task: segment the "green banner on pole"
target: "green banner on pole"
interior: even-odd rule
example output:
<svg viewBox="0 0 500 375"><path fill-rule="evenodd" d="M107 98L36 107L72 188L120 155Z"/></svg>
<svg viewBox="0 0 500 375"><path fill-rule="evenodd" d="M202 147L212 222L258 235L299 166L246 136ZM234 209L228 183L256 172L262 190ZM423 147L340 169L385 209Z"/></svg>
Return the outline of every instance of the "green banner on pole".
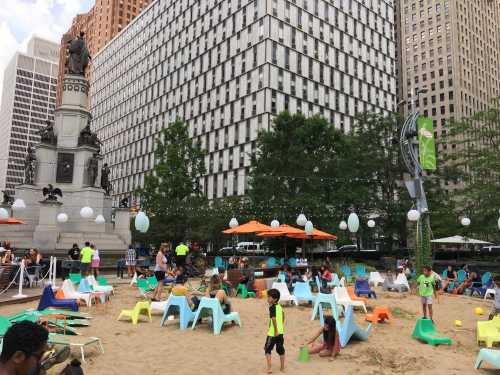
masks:
<svg viewBox="0 0 500 375"><path fill-rule="evenodd" d="M436 161L435 142L433 128L433 122L431 118L419 117L417 121L418 132L419 146L419 154L420 162L422 169L432 171L436 171Z"/></svg>

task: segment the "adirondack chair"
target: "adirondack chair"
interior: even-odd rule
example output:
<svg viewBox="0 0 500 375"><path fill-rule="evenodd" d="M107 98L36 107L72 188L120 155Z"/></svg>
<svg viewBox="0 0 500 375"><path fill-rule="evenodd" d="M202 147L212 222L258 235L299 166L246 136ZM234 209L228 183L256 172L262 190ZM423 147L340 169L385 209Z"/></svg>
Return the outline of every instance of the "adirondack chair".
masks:
<svg viewBox="0 0 500 375"><path fill-rule="evenodd" d="M355 293L357 296L366 295L370 298L377 298L376 294L369 286L369 282L365 279L357 279L355 283Z"/></svg>
<svg viewBox="0 0 500 375"><path fill-rule="evenodd" d="M269 257L266 262L266 264L267 268L271 268L276 267L277 263L275 258L273 257Z"/></svg>
<svg viewBox="0 0 500 375"><path fill-rule="evenodd" d="M56 299L52 289L51 285L47 285L49 286L45 287L42 296L41 296L37 310L44 310L49 307L68 308L74 311L78 311L78 304L75 299L59 300Z"/></svg>
<svg viewBox="0 0 500 375"><path fill-rule="evenodd" d="M297 262L296 258L292 257L293 258L289 258L288 261L288 265L291 267L295 267L297 266Z"/></svg>
<svg viewBox="0 0 500 375"><path fill-rule="evenodd" d="M345 264L341 266L341 272L342 272L344 276L347 281L347 282L351 282L352 278L352 274L350 266Z"/></svg>
<svg viewBox="0 0 500 375"><path fill-rule="evenodd" d="M388 291L395 290L393 291L403 292L406 288L406 286L400 284L396 284L393 279L393 276L391 275L387 275L384 281L383 285L383 289L384 291Z"/></svg>
<svg viewBox="0 0 500 375"><path fill-rule="evenodd" d="M482 276L481 281L481 285L478 284L480 283L474 282L473 284L471 290L472 288L472 295L479 295L482 299L488 289L493 289L494 287L494 283L490 272L487 272Z"/></svg>
<svg viewBox="0 0 500 375"><path fill-rule="evenodd" d="M374 271L376 272L370 272L368 282L376 287L378 284L382 284L383 286L384 280L380 274L381 273Z"/></svg>
<svg viewBox="0 0 500 375"><path fill-rule="evenodd" d="M192 329L195 329L197 322L200 318L200 314L202 314L204 310L211 310L212 316L213 331L215 335L220 335L222 327L225 322L230 322L235 321L241 328L241 323L240 316L238 312L232 312L228 314L224 314L220 303L218 299L214 298L202 297L197 311L193 320Z"/></svg>
<svg viewBox="0 0 500 375"><path fill-rule="evenodd" d="M356 265L355 271L358 278L365 278L366 276L366 269L364 264L356 264Z"/></svg>
<svg viewBox="0 0 500 375"><path fill-rule="evenodd" d="M225 270L225 264L222 257L218 256L216 256L214 262L214 267L218 269L220 268L224 268Z"/></svg>
<svg viewBox="0 0 500 375"><path fill-rule="evenodd" d="M394 283L397 285L401 285L405 287L409 292L410 288L410 287L407 279L405 274L403 273L399 273Z"/></svg>

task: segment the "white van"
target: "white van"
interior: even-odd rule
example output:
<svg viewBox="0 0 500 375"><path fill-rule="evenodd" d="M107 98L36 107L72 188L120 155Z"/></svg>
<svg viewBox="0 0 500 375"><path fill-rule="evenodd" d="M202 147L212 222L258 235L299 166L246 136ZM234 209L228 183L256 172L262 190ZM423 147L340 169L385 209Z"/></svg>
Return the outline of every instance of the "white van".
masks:
<svg viewBox="0 0 500 375"><path fill-rule="evenodd" d="M241 242L236 245L241 253L255 255L262 255L266 253L266 249L263 247L263 243L249 242Z"/></svg>

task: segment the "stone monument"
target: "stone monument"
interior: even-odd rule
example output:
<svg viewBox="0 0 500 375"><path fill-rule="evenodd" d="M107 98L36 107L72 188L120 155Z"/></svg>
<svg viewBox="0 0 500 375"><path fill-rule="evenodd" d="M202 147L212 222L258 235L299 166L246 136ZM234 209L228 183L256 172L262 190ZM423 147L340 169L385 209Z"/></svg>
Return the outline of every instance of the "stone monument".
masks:
<svg viewBox="0 0 500 375"><path fill-rule="evenodd" d="M25 175L24 184L16 187L15 198L24 199L27 208L23 211L15 212L15 216L25 221L26 225L12 226L1 226L6 228L0 228L0 238L12 240L13 246L22 248L35 247L49 253L66 253L73 243L81 244L87 240L93 242L105 255L107 252L124 254L131 240L129 210L124 208L113 208L111 199L110 169L100 154L101 143L96 134L92 132L90 126L92 118L88 110L88 100L89 84L85 78L85 72L91 58L86 47L83 32L79 37L68 44L69 57L66 65L67 69L62 85L62 105L55 110L55 124L48 122L45 128L40 131L41 142L33 148L29 148L25 160ZM93 218L83 218L80 214L81 207L90 206L93 211ZM64 212L68 217L67 222L58 223L57 215ZM96 215L103 215L106 224L98 224L94 222Z"/></svg>

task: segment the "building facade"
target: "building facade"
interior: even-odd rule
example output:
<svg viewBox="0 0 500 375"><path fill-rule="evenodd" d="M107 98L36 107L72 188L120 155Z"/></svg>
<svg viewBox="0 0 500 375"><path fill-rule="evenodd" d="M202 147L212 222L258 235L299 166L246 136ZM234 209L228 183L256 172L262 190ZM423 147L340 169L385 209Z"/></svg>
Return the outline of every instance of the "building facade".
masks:
<svg viewBox="0 0 500 375"><path fill-rule="evenodd" d="M27 53L17 52L11 60L4 73L4 82L0 115L0 189L14 195L14 187L24 182L24 162L27 149L40 141L38 131L46 126L46 120L54 122L54 115L58 66L58 57L59 45L34 36L28 43Z"/></svg>
<svg viewBox="0 0 500 375"><path fill-rule="evenodd" d="M450 119L458 119L469 116L478 111L485 110L494 98L500 95L500 27L500 0L398 0L401 26L397 28L400 33L401 55L399 70L400 74L401 99L406 102L401 109L407 114L413 108L420 111L422 115L431 117L434 122L435 135L439 142L440 151L453 151L456 146L447 142L448 130L445 123Z"/></svg>
<svg viewBox="0 0 500 375"><path fill-rule="evenodd" d="M92 57L145 8L152 0L96 0L94 6L86 13L78 15L73 19L71 27L63 36L61 40L59 56L59 70L58 81L61 82L65 71L66 53L67 43L79 35L80 32L85 31L87 46ZM60 83L57 88L57 108L61 103L62 87Z"/></svg>
<svg viewBox="0 0 500 375"><path fill-rule="evenodd" d="M95 56L93 61L91 103L93 126L103 143L105 161L111 166L115 200L131 196L134 190L143 184L144 176L154 165L154 145L161 129L179 117L189 123L189 133L206 151L206 175L200 179L208 198L245 194L251 156L255 151L258 131L271 128L273 116L282 111L301 112L308 116L315 114L322 115L338 128L346 132L353 126L356 113L366 111L387 113L396 109L394 12L392 0L197 0L182 1L156 0Z"/></svg>

